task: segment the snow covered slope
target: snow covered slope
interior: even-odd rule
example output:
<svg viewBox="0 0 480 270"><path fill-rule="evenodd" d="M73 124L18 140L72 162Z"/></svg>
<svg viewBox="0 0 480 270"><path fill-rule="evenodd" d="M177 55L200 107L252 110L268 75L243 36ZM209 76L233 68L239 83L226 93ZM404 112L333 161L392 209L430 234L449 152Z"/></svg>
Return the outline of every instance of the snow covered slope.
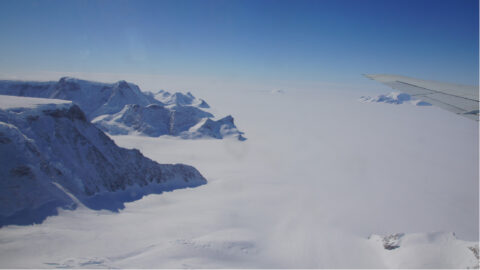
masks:
<svg viewBox="0 0 480 270"><path fill-rule="evenodd" d="M137 134L156 137L163 135L178 136L182 134L181 138L192 138L209 137L220 139L226 136L241 136L241 132L237 130L232 121L225 126L228 132L208 132L189 134L189 129L208 118L214 118L212 114L203 110L210 107L204 100L195 98L189 91L186 95L179 92L172 94L162 90L156 93L143 93L137 85L123 81L111 84L81 80L67 77L63 77L57 82L34 82L12 81L0 81L0 94L22 96L60 99L73 101L84 111L88 120L93 122L104 131L112 135Z"/></svg>
<svg viewBox="0 0 480 270"><path fill-rule="evenodd" d="M92 120L93 123L106 132L113 135L124 135L133 134L146 135L156 137L163 135L179 136L185 139L211 138L222 139L225 137L235 137L241 141L245 140L243 133L238 130L234 124L232 115L219 120L212 120L213 115L196 107L175 105L166 107L153 104L146 107L142 107L138 105L127 105L119 112L115 114L105 115L100 116Z"/></svg>
<svg viewBox="0 0 480 270"><path fill-rule="evenodd" d="M230 115L218 120L212 120L214 115L202 109L210 107L204 100L195 98L190 92L184 94L179 92L172 94L163 90L161 90L155 94L150 94L166 106L154 104L144 107L137 105L126 105L119 113L102 115L97 117L92 120L93 123L106 132L112 135L126 135L130 134L145 135L156 137L163 135L178 136L184 139L213 138L218 139L222 139L226 137L234 137L241 141L247 140L242 136L243 132L239 131L235 125L233 117Z"/></svg>
<svg viewBox="0 0 480 270"><path fill-rule="evenodd" d="M465 268L475 266L475 249L479 238L478 123L432 106L396 106L391 104L358 102L359 94L375 96L381 93L368 89L341 89L325 87L312 89L286 89L285 94L271 94L269 90L247 89L198 92L215 107L215 114L234 112L236 124L248 130L248 140L241 142L235 139L213 140L181 140L167 136L156 137L136 136L111 136L115 143L128 149L137 148L146 156L160 163L185 163L194 165L209 180L208 184L192 189L181 189L159 195L153 194L127 204L117 213L87 209L65 210L35 226L7 226L0 229L0 268L51 268L60 267L97 268L280 268L311 268L374 269L405 267ZM403 236L385 241L399 248L385 249L383 238L395 232L404 232ZM442 236L452 234L430 232L455 232L456 238Z"/></svg>
<svg viewBox="0 0 480 270"><path fill-rule="evenodd" d="M164 90L161 90L156 93L153 93L153 96L158 100L165 104L170 105L181 105L179 106L189 105L196 106L202 108L210 108L210 106L202 99L198 99L195 97L189 92L185 94L179 92L172 94Z"/></svg>
<svg viewBox="0 0 480 270"><path fill-rule="evenodd" d="M479 248L478 243L457 239L454 233L437 232L433 233L415 233L407 234L399 233L385 236L373 235L369 237L369 242L376 251L378 255L385 263L386 268L404 269L415 268L433 269L444 268L455 269L453 268L475 269L479 269Z"/></svg>
<svg viewBox="0 0 480 270"><path fill-rule="evenodd" d="M409 94L397 92L392 92L386 95L382 94L381 94L375 97L365 96L360 97L360 101L367 102L378 103L399 104L410 101L411 104L418 106L431 106L431 104L427 103L427 102L416 99L412 99L412 98Z"/></svg>
<svg viewBox="0 0 480 270"><path fill-rule="evenodd" d="M209 118L205 118L186 132L179 133L182 138L194 138L209 137L221 139L222 138L232 136L236 137L238 140L242 141L247 140L241 135L244 133L239 131L234 124L234 119L230 115L216 121Z"/></svg>
<svg viewBox="0 0 480 270"><path fill-rule="evenodd" d="M0 94L5 95L10 95L32 97L50 98L74 101L84 112L89 120L97 116L104 114L116 113L122 109L126 104L137 104L142 106L146 106L153 103L160 104L160 102L140 91L137 85L123 81L111 84L83 80L67 77L63 77L57 82L38 82L16 81L0 81Z"/></svg>
<svg viewBox="0 0 480 270"><path fill-rule="evenodd" d="M92 120L95 125L107 133L114 135L124 135L137 133L140 134L156 137L170 133L171 112L163 106L152 104L145 107L134 104L127 105L118 113L102 115Z"/></svg>
<svg viewBox="0 0 480 270"><path fill-rule="evenodd" d="M207 182L195 168L183 164L169 165L161 165L145 157L137 150L129 150L118 147L112 140L88 121L79 107L68 101L52 99L42 99L7 96L0 96L0 202L0 225L11 224L26 224L39 221L56 212L56 207L73 208L80 204L95 209L104 209L117 210L123 207L123 202L137 199L146 194L179 188L199 186Z"/></svg>

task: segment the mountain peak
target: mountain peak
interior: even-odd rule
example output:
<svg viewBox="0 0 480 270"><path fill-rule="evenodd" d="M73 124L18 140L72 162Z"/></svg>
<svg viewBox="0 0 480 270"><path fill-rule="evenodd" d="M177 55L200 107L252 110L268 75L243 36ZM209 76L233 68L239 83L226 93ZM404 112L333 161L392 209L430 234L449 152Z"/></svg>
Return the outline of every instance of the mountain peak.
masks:
<svg viewBox="0 0 480 270"><path fill-rule="evenodd" d="M130 85L125 80L122 80L118 81L115 85L116 87L124 89L126 88L130 88Z"/></svg>
<svg viewBox="0 0 480 270"><path fill-rule="evenodd" d="M63 89L68 91L72 91L79 90L80 88L79 83L78 85L79 80L71 77L61 77L56 86L58 90L59 89Z"/></svg>
<svg viewBox="0 0 480 270"><path fill-rule="evenodd" d="M64 83L64 82L76 80L76 79L72 77L64 76L65 77L61 77L59 80L59 83Z"/></svg>

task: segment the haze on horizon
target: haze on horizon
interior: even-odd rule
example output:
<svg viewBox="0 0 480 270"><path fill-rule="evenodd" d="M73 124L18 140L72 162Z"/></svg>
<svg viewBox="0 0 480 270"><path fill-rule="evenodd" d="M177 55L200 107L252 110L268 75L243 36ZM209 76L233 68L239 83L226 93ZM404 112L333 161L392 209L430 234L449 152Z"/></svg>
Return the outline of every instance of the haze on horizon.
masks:
<svg viewBox="0 0 480 270"><path fill-rule="evenodd" d="M361 73L390 73L426 79L473 85L478 85L478 0L419 0L397 1L367 0L277 1L29 1L0 1L0 79L57 80L64 75L103 81L128 80L138 84L146 90L169 89L175 90L198 89L246 89L315 88L321 85L346 85L350 87L380 87L362 77Z"/></svg>

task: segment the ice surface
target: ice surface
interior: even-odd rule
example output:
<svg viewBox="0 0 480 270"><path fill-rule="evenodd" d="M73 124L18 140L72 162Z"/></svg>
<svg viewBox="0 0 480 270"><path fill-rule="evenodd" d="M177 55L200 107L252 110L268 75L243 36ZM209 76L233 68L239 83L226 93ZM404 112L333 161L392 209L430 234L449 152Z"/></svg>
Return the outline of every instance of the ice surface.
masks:
<svg viewBox="0 0 480 270"><path fill-rule="evenodd" d="M397 106L377 106L358 102L359 91L319 89L312 91L289 91L284 95L273 95L268 91L263 92L246 89L242 91L206 91L197 93L212 104L216 114L234 114L236 123L248 133L248 140L240 143L236 139L212 140L181 140L171 137L111 136L122 147L137 148L148 157L160 163L192 163L210 182L194 189L184 189L157 195L150 195L131 203L118 213L85 209L62 210L58 216L48 218L43 224L25 227L10 226L0 229L0 266L6 268L98 267L137 268L347 268L445 267L462 268L475 266L475 249L478 245L479 210L478 205L478 124L435 107ZM396 249L384 249L383 236L403 232ZM378 241L367 237L379 234ZM455 232L456 238L447 233L430 232ZM376 95L364 90L365 95Z"/></svg>

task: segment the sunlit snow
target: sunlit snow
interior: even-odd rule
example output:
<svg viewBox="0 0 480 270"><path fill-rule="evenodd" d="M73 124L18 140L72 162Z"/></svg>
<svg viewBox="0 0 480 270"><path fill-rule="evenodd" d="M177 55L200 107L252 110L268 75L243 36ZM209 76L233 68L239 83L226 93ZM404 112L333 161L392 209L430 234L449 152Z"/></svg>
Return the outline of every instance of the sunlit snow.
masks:
<svg viewBox="0 0 480 270"><path fill-rule="evenodd" d="M0 230L0 266L30 268L78 267L163 268L204 268L283 267L306 268L470 267L477 263L473 250L478 250L479 191L478 180L478 123L431 106L393 106L388 104L358 102L358 97L371 92L319 90L315 91L286 91L281 95L272 95L270 91L204 91L194 94L204 98L220 114L234 114L236 122L248 136L248 140L224 139L183 140L173 137L112 136L119 146L138 149L146 156L160 163L183 163L194 165L209 182L199 187L152 195L128 204L118 213L80 208L74 211L64 210L57 216L48 218L43 224L23 227L9 226ZM391 241L394 248L386 250L384 241ZM382 238L395 233L400 233L398 238Z"/></svg>

